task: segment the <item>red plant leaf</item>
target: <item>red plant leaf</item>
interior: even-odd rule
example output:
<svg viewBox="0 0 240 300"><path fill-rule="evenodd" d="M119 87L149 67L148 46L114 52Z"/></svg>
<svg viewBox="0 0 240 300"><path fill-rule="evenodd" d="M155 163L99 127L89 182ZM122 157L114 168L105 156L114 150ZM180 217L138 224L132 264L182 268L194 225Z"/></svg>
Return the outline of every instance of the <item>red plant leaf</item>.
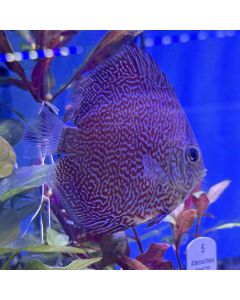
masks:
<svg viewBox="0 0 240 300"><path fill-rule="evenodd" d="M76 71L67 83L56 92L52 99L54 99L67 88L71 84L81 78L84 73L91 70L97 66L116 51L120 48L124 39L132 39L141 33L143 31L131 30L115 30L108 32L95 49L89 56L85 61L81 67Z"/></svg>
<svg viewBox="0 0 240 300"><path fill-rule="evenodd" d="M48 93L48 91L44 88L46 88L45 81L45 77L49 69L52 59L53 58L44 58L37 63L32 72L32 83L36 93L38 101L45 100L46 96Z"/></svg>
<svg viewBox="0 0 240 300"><path fill-rule="evenodd" d="M184 202L184 207L185 211L187 209L193 208L194 203L193 202L193 197L194 197L193 195L194 193L199 191L201 187L201 186L199 183L192 191L191 193Z"/></svg>
<svg viewBox="0 0 240 300"><path fill-rule="evenodd" d="M36 99L36 95L33 88L32 84L28 80L25 74L25 72L20 63L16 61L12 61L14 62L7 62L5 63L10 70L19 75L27 88L35 99ZM12 53L14 52L10 44L4 31L2 30L0 30L0 52L4 53L4 54L8 53Z"/></svg>
<svg viewBox="0 0 240 300"><path fill-rule="evenodd" d="M60 43L60 41L61 33L64 31L60 30L45 30L44 35L44 48L49 48L51 49L58 46Z"/></svg>
<svg viewBox="0 0 240 300"><path fill-rule="evenodd" d="M34 38L36 45L36 49L43 49L44 47L45 32L47 31L43 30L32 30L31 32Z"/></svg>
<svg viewBox="0 0 240 300"><path fill-rule="evenodd" d="M194 193L199 191L200 189L200 184L198 184L192 191L190 195L185 199L184 203L183 203L176 208L170 215L175 221L177 218L183 211L191 209L194 207Z"/></svg>
<svg viewBox="0 0 240 300"><path fill-rule="evenodd" d="M162 261L159 265L157 270L174 270L174 267L171 261Z"/></svg>
<svg viewBox="0 0 240 300"><path fill-rule="evenodd" d="M71 30L61 31L63 30L47 30L41 31L35 33L38 48L46 48L51 49L62 46L69 42L73 36L77 33L77 31ZM48 81L49 69L53 58L44 58L40 60L35 66L32 72L32 83L34 87L39 101L46 100L50 100L46 98L46 97L49 92L49 85L45 83Z"/></svg>
<svg viewBox="0 0 240 300"><path fill-rule="evenodd" d="M201 191L200 191L193 194L193 202L197 210L197 214L200 218L207 209L209 205L209 200L205 193Z"/></svg>
<svg viewBox="0 0 240 300"><path fill-rule="evenodd" d="M123 269L128 270L149 270L146 266L139 261L135 259L129 257L125 255L123 255L120 259L119 257L118 263Z"/></svg>
<svg viewBox="0 0 240 300"><path fill-rule="evenodd" d="M116 51L119 49L125 39L132 39L141 33L143 31L131 30L115 30L108 32L95 49L89 56L85 61L81 67L77 70L66 84L57 91L53 98L54 99L67 88L71 84L81 78L84 73L91 70L97 66Z"/></svg>
<svg viewBox="0 0 240 300"><path fill-rule="evenodd" d="M72 39L74 35L78 33L78 31L76 30L63 30L58 33L59 34L54 34L52 38L51 37L51 33L50 35L48 30L47 33L47 38L49 38L48 44L47 41L45 46L48 48L61 47L65 45Z"/></svg>
<svg viewBox="0 0 240 300"><path fill-rule="evenodd" d="M201 220L201 218L204 213L207 209L209 205L209 200L205 193L205 192L200 191L193 194L193 202L197 210L197 223L195 237L199 236L198 235L199 228Z"/></svg>
<svg viewBox="0 0 240 300"><path fill-rule="evenodd" d="M0 78L0 85L14 85L24 90L28 90L28 87L25 82L16 78L6 77L8 78Z"/></svg>
<svg viewBox="0 0 240 300"><path fill-rule="evenodd" d="M14 52L10 44L4 31L2 30L0 30L0 52L2 52L4 54L8 53L12 53ZM24 80L26 80L26 76L24 70L19 62L15 61L11 62L7 62L5 63L9 69L17 74Z"/></svg>
<svg viewBox="0 0 240 300"><path fill-rule="evenodd" d="M76 30L32 30L31 33L34 37L34 39L36 43L36 48L39 49L49 48L51 49L55 47L59 47L64 45L68 42L69 42L72 37L79 31Z"/></svg>
<svg viewBox="0 0 240 300"><path fill-rule="evenodd" d="M163 261L163 257L165 253L169 247L169 245L165 243L152 243L146 253L139 255L136 259L142 263L150 269L155 270L161 269L160 268Z"/></svg>
<svg viewBox="0 0 240 300"><path fill-rule="evenodd" d="M176 220L176 225L174 229L174 234L175 244L176 248L178 248L180 244L183 234L185 233L190 229L193 224L194 220L196 216L196 210L194 209L188 209L190 210L181 211L183 212L179 214Z"/></svg>

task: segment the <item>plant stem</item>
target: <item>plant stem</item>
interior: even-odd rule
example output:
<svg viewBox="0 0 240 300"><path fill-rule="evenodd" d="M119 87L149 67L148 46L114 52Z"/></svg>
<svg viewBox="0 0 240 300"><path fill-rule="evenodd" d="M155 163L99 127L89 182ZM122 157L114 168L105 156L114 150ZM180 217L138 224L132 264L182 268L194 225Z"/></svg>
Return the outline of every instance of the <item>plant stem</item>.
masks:
<svg viewBox="0 0 240 300"><path fill-rule="evenodd" d="M138 245L139 249L142 255L144 253L141 241L138 234L136 229L135 226L132 226L132 229L134 233L135 239Z"/></svg>
<svg viewBox="0 0 240 300"><path fill-rule="evenodd" d="M179 254L179 247L176 247L175 251L178 264L180 270L184 270L183 269L180 259Z"/></svg>
<svg viewBox="0 0 240 300"><path fill-rule="evenodd" d="M8 258L2 267L1 270L9 270L10 266L10 264L12 260L18 253L17 252L13 252Z"/></svg>
<svg viewBox="0 0 240 300"><path fill-rule="evenodd" d="M47 199L48 216L48 222L47 227L50 228L51 228L51 203L49 197Z"/></svg>
<svg viewBox="0 0 240 300"><path fill-rule="evenodd" d="M198 217L196 225L195 237L194 235L195 238L199 237L199 232L200 222L200 218Z"/></svg>
<svg viewBox="0 0 240 300"><path fill-rule="evenodd" d="M37 209L32 217L30 221L26 227L25 231L24 232L21 236L22 237L24 237L27 233L30 227L30 226L40 212L42 208L43 204L43 197L41 197L41 200L39 205Z"/></svg>

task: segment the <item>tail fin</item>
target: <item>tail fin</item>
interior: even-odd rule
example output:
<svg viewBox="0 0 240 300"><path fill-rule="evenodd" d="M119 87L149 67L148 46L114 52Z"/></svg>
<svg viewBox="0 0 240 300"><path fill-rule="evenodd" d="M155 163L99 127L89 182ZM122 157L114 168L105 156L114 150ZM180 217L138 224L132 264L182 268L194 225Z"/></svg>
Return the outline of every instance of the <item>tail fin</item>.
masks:
<svg viewBox="0 0 240 300"><path fill-rule="evenodd" d="M31 152L40 154L39 153L43 156L51 155L59 153L58 150L58 145L62 137L63 132L65 125L55 114L50 112L45 106L43 108L36 121L32 125L27 128L25 135L25 139L36 146L36 149Z"/></svg>

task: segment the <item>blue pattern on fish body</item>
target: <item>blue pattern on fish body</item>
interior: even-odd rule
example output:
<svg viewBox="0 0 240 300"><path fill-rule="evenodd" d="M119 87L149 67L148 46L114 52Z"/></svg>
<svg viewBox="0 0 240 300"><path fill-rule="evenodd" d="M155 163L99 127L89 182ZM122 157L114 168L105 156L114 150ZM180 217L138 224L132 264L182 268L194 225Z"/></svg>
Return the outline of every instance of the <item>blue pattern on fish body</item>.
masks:
<svg viewBox="0 0 240 300"><path fill-rule="evenodd" d="M63 124L59 127L59 120L48 112L43 111L43 117L51 118L51 128L56 122L56 135L52 130L48 138L44 137L44 144L39 137L37 142L45 145L42 149L48 149L46 155L53 144L52 151L66 154L58 160L50 175L50 183L74 221L75 225L91 234L104 234L124 230L131 226L151 220L162 214L169 213L182 203L192 190L201 180L205 173L199 147L185 114L172 88L164 75L151 58L135 46L130 44L125 46L86 77L75 84L72 95L72 102L67 112L67 118L75 123L75 127L70 127ZM196 160L190 156L192 147L199 153ZM48 133L47 127L43 132Z"/></svg>

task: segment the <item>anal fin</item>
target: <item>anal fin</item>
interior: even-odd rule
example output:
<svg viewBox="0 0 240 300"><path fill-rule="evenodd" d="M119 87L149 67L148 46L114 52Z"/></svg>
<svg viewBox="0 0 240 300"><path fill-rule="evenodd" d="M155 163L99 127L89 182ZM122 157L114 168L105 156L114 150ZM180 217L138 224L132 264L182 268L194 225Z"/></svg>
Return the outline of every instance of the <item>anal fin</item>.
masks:
<svg viewBox="0 0 240 300"><path fill-rule="evenodd" d="M157 215L152 219L145 223L148 225L146 227L148 228L160 223L165 217L166 217L167 213L163 212Z"/></svg>

